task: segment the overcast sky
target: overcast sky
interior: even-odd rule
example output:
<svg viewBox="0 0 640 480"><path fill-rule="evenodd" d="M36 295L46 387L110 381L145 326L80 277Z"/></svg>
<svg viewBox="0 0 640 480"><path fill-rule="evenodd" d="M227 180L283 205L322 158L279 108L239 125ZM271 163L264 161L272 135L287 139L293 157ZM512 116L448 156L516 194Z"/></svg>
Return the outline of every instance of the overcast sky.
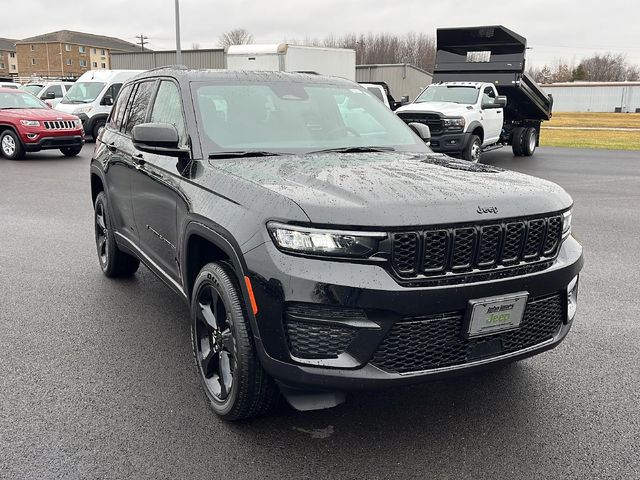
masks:
<svg viewBox="0 0 640 480"><path fill-rule="evenodd" d="M285 39L321 38L329 34L380 32L402 33L408 31L432 33L439 27L502 24L526 37L531 48L527 57L530 64L552 63L559 58L576 62L595 51L625 53L629 61L640 64L640 3L635 0L539 0L533 1L453 0L181 0L182 49L186 49L196 42L203 48L215 48L220 33L238 27L244 27L253 34L257 43L279 42ZM175 49L174 24L174 0L91 0L69 1L41 0L0 0L0 18L11 19L0 24L0 37L21 38L56 30L66 29L113 36L135 43L135 36L142 33L149 37L149 47L155 49ZM10 18L3 15L5 8L10 12Z"/></svg>

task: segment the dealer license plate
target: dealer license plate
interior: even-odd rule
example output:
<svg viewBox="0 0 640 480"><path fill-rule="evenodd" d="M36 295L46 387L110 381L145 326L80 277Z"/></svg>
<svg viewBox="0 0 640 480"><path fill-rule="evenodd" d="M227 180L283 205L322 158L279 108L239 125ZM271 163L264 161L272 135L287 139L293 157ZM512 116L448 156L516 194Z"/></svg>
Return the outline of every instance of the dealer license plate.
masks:
<svg viewBox="0 0 640 480"><path fill-rule="evenodd" d="M466 317L467 323L467 337L471 338L495 334L518 329L521 324L527 301L528 296L528 292L520 292L510 295L491 297L473 300L470 301Z"/></svg>

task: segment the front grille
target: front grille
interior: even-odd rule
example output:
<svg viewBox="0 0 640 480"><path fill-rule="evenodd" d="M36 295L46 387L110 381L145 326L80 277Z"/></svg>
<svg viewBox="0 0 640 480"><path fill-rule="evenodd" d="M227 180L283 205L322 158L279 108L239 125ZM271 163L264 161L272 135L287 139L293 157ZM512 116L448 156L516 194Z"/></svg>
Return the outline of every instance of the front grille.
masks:
<svg viewBox="0 0 640 480"><path fill-rule="evenodd" d="M45 129L55 130L70 129L76 129L78 128L73 121L62 120L64 121L44 121L44 125Z"/></svg>
<svg viewBox="0 0 640 480"><path fill-rule="evenodd" d="M290 352L294 357L306 359L327 359L336 358L347 349L357 334L357 329L346 325L342 325L336 322L367 320L363 310L344 307L336 307L310 304L294 303L287 306L284 318L286 336Z"/></svg>
<svg viewBox="0 0 640 480"><path fill-rule="evenodd" d="M408 232L392 233L392 265L395 272L401 277L407 279L422 275L431 277L451 273L458 274L471 272L475 270L490 270L502 267L513 267L517 265L537 262L555 258L561 241L562 231L562 215L525 220L509 220L499 223L475 226L473 225Z"/></svg>
<svg viewBox="0 0 640 480"><path fill-rule="evenodd" d="M438 114L430 113L401 112L398 115L405 123L420 123L428 126L432 135L438 135L442 133L444 129L443 119Z"/></svg>
<svg viewBox="0 0 640 480"><path fill-rule="evenodd" d="M475 360L497 356L527 348L551 339L560 330L564 317L563 296L559 293L553 295L529 300L519 330L472 339L465 338L463 324L464 312L458 312L420 317L405 318L395 324L376 352L371 363L386 371L394 373L407 373L465 364Z"/></svg>

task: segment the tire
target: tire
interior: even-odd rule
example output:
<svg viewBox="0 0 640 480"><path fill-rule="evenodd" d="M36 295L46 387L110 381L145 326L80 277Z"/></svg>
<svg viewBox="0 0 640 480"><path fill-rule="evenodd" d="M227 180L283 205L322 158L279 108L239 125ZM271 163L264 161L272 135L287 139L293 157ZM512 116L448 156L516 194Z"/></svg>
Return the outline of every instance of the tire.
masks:
<svg viewBox="0 0 640 480"><path fill-rule="evenodd" d="M202 387L213 410L222 419L230 421L245 419L265 414L275 405L279 396L279 391L274 381L263 369L257 356L248 318L231 268L223 263L209 263L202 268L194 283L191 305L191 328L193 353Z"/></svg>
<svg viewBox="0 0 640 480"><path fill-rule="evenodd" d="M462 158L473 163L479 163L481 156L481 147L482 143L480 139L477 135L471 135L467 144L465 148L462 153Z"/></svg>
<svg viewBox="0 0 640 480"><path fill-rule="evenodd" d="M16 160L23 159L25 155L25 150L23 145L17 134L10 130L5 130L0 135L0 151L5 158L12 160Z"/></svg>
<svg viewBox="0 0 640 480"><path fill-rule="evenodd" d="M536 150L538 133L536 128L532 127L526 129L523 135L522 150L524 156L532 156Z"/></svg>
<svg viewBox="0 0 640 480"><path fill-rule="evenodd" d="M138 270L140 263L139 259L119 250L115 241L108 207L107 198L104 192L100 192L96 199L94 207L94 226L97 252L100 265L104 275L110 278L130 277Z"/></svg>
<svg viewBox="0 0 640 480"><path fill-rule="evenodd" d="M82 148L82 146L79 146L75 147L64 147L60 149L61 153L66 157L71 157L76 156L81 152Z"/></svg>
<svg viewBox="0 0 640 480"><path fill-rule="evenodd" d="M523 141L526 128L520 127L516 127L513 131L511 140L512 144L512 148L514 156L524 156L523 147Z"/></svg>
<svg viewBox="0 0 640 480"><path fill-rule="evenodd" d="M92 136L94 140L95 141L98 137L101 130L106 125L106 121L103 119L101 120L97 120L94 125L92 129Z"/></svg>

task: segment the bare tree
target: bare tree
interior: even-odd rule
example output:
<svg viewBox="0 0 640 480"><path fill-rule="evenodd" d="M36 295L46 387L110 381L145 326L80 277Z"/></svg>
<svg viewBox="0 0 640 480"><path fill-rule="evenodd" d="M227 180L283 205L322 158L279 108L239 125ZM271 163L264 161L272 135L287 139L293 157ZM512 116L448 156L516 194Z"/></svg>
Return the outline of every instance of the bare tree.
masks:
<svg viewBox="0 0 640 480"><path fill-rule="evenodd" d="M629 65L624 54L604 53L606 54L595 54L588 58L584 59L581 63L586 73L586 80L591 81L627 81L629 73L633 74L637 67Z"/></svg>
<svg viewBox="0 0 640 480"><path fill-rule="evenodd" d="M242 28L238 28L227 32L221 35L218 40L219 46L224 48L233 45L237 45L248 44L252 43L254 39L253 35L249 33L246 29Z"/></svg>

